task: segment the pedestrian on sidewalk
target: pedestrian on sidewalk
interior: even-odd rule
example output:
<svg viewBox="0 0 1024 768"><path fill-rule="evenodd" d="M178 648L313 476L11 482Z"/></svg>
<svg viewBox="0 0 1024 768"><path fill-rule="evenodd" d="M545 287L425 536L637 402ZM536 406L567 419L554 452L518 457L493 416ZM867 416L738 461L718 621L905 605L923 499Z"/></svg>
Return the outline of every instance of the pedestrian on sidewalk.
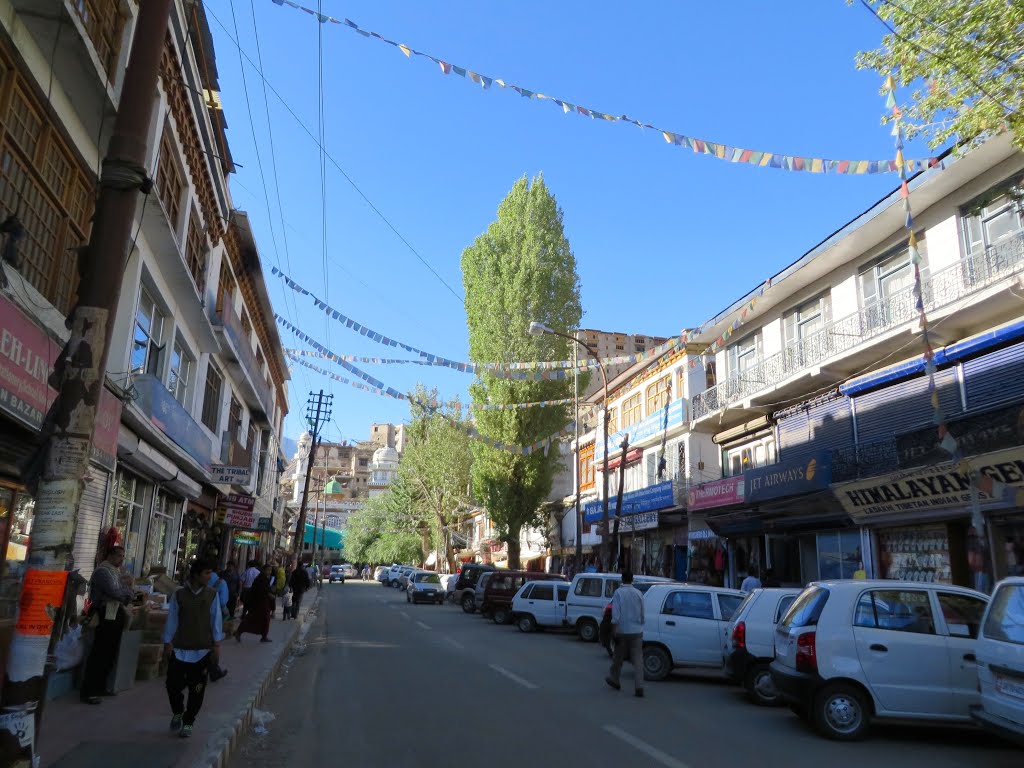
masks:
<svg viewBox="0 0 1024 768"><path fill-rule="evenodd" d="M758 570L756 566L751 566L746 577L743 580L740 587L740 591L746 594L762 587L761 581L758 575Z"/></svg>
<svg viewBox="0 0 1024 768"><path fill-rule="evenodd" d="M311 587L311 582L306 569L300 566L296 568L291 577L290 584L292 591L292 595L291 618L296 620L304 593Z"/></svg>
<svg viewBox="0 0 1024 768"><path fill-rule="evenodd" d="M261 642L270 642L268 635L274 604L274 600L271 588L271 574L272 569L270 565L264 567L263 571L254 581L251 587L246 594L244 607L245 613L234 635L237 641L241 643L241 634L246 633L261 634Z"/></svg>
<svg viewBox="0 0 1024 768"><path fill-rule="evenodd" d="M220 575L222 579L226 582L228 589L228 599L227 604L228 618L234 618L236 611L239 594L241 585L240 578L237 568L237 564L233 561L229 561Z"/></svg>
<svg viewBox="0 0 1024 768"><path fill-rule="evenodd" d="M190 565L190 577L187 586L179 588L171 598L163 636L168 662L166 688L172 712L170 728L182 738L190 737L196 717L203 703L209 670L219 666L220 643L223 639L222 610L217 593L208 586L213 571L210 563L197 559ZM187 705L183 692L187 687L188 693Z"/></svg>
<svg viewBox="0 0 1024 768"><path fill-rule="evenodd" d="M633 666L635 697L643 697L643 664L642 641L645 617L643 595L633 585L633 573L627 570L622 573L622 584L615 592L612 599L612 629L615 642L615 650L612 665L606 683L616 690L620 690L620 674L625 655L628 653Z"/></svg>
<svg viewBox="0 0 1024 768"><path fill-rule="evenodd" d="M262 570L257 560L253 559L248 562L246 569L241 575L240 580L240 596L243 607L243 617L247 610L246 606L247 604L246 597L247 593Z"/></svg>
<svg viewBox="0 0 1024 768"><path fill-rule="evenodd" d="M227 606L229 595L227 583L215 571L211 573L207 586L213 590L217 596L217 604L221 612L222 622L228 620L228 613ZM210 664L209 677L211 682L216 682L223 678L227 674L227 670L220 667L219 663L219 659L213 659Z"/></svg>
<svg viewBox="0 0 1024 768"><path fill-rule="evenodd" d="M125 558L125 548L117 543L109 548L106 559L96 568L90 580L89 600L90 604L88 625L95 628L92 646L86 664L80 695L81 701L94 705L101 704L101 696L110 694L107 689L107 681L116 660L127 617L125 606L133 599L134 590L122 584L120 570Z"/></svg>

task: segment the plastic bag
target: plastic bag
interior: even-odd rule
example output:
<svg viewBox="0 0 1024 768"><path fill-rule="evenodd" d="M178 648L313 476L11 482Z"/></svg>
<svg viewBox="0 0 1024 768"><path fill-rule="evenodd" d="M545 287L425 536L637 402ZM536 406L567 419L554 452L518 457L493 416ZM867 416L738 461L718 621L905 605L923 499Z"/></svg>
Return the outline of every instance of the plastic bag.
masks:
<svg viewBox="0 0 1024 768"><path fill-rule="evenodd" d="M268 732L266 725L275 720L275 715L270 712L254 708L252 711L252 720L254 733L262 734Z"/></svg>
<svg viewBox="0 0 1024 768"><path fill-rule="evenodd" d="M83 658L83 645L81 641L81 634L82 630L80 626L75 626L68 629L55 647L57 670L62 671L74 668L80 664Z"/></svg>

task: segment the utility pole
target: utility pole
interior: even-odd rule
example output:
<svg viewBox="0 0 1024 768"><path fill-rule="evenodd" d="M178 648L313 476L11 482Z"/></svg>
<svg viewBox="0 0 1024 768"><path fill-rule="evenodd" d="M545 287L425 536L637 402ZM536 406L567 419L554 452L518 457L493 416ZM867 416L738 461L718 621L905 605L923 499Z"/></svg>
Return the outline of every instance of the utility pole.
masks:
<svg viewBox="0 0 1024 768"><path fill-rule="evenodd" d="M609 570L613 572L618 567L619 553L619 523L622 516L622 503L624 488L624 475L629 444L629 437L626 433L621 444L622 450L619 469L618 488L617 492L616 515L614 523L614 531L609 542L610 553L612 560Z"/></svg>
<svg viewBox="0 0 1024 768"><path fill-rule="evenodd" d="M582 547L583 517L581 505L580 427L578 349L577 344L573 344L574 392L575 436L575 468L574 472L575 480L575 524L576 528L575 543L575 570L583 573L582 556Z"/></svg>
<svg viewBox="0 0 1024 768"><path fill-rule="evenodd" d="M296 530L296 536L293 542L293 554L300 562L303 547L307 505L310 481L313 465L320 442L320 429L323 424L331 422L331 405L334 395L326 395L321 388L318 394L310 393L307 403L307 422L310 426L312 440L308 460Z"/></svg>
<svg viewBox="0 0 1024 768"><path fill-rule="evenodd" d="M35 764L35 751L49 671L47 660L53 637L63 622L64 595L77 521L78 508L88 468L99 400L104 386L107 358L139 194L153 186L146 174L147 149L153 121L153 95L157 90L160 60L167 33L172 0L148 0L141 4L107 156L103 162L94 221L89 243L80 254L78 302L69 317L70 338L56 362L49 382L59 393L43 424L43 444L25 475L36 496L34 524L27 557L28 571L25 577L0 700L0 765Z"/></svg>

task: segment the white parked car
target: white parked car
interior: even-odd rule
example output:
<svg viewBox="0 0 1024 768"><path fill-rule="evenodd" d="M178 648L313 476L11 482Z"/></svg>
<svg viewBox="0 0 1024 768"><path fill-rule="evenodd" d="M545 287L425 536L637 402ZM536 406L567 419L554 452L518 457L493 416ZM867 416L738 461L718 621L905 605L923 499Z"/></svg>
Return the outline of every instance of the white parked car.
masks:
<svg viewBox="0 0 1024 768"><path fill-rule="evenodd" d="M725 652L726 674L736 682L744 686L751 701L760 705L769 706L780 702L772 680L769 666L775 655L775 628L802 590L795 588L765 588L754 590L748 594L734 615L727 629Z"/></svg>
<svg viewBox="0 0 1024 768"><path fill-rule="evenodd" d="M599 639L599 628L603 613L616 589L621 585L621 573L577 573L571 582L566 607L566 625L575 628L580 639L590 643ZM671 579L649 576L635 576L634 581L635 586L642 582L671 583Z"/></svg>
<svg viewBox="0 0 1024 768"><path fill-rule="evenodd" d="M345 563L340 566L345 578L357 578L359 574L354 565L349 563Z"/></svg>
<svg viewBox="0 0 1024 768"><path fill-rule="evenodd" d="M944 722L969 722L971 707L979 702L976 640L989 597L981 593L953 586L916 582L848 580L811 583L797 598L776 629L775 658L770 667L775 686L783 698L825 737L849 741L864 736L873 719L890 719Z"/></svg>
<svg viewBox="0 0 1024 768"><path fill-rule="evenodd" d="M724 635L732 616L744 599L744 594L737 590L698 585L668 583L652 585L644 595L645 623L643 633L643 655L645 679L654 681L665 680L674 668L685 667L723 668Z"/></svg>
<svg viewBox="0 0 1024 768"><path fill-rule="evenodd" d="M411 603L424 602L430 602L440 605L445 601L445 594L441 586L440 579L436 573L425 571L414 571L408 577L406 591L407 602Z"/></svg>
<svg viewBox="0 0 1024 768"><path fill-rule="evenodd" d="M997 583L976 646L981 703L971 710L972 717L984 727L1024 745L1024 577L1012 577Z"/></svg>
<svg viewBox="0 0 1024 768"><path fill-rule="evenodd" d="M401 569L405 566L398 564L394 564L381 574L381 582L384 586L389 587L396 586Z"/></svg>
<svg viewBox="0 0 1024 768"><path fill-rule="evenodd" d="M571 584L544 580L546 581L526 581L514 597L512 603L513 622L521 632L533 632L539 627L564 627L566 601Z"/></svg>

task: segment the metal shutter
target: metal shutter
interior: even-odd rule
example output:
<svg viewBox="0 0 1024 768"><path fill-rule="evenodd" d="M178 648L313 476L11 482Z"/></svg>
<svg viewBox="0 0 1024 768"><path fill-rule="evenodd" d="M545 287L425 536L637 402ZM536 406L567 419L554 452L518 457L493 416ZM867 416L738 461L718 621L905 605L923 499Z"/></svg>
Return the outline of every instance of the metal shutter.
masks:
<svg viewBox="0 0 1024 768"><path fill-rule="evenodd" d="M922 375L888 387L882 388L854 398L858 441L860 445L889 439L933 424L933 408L928 392L928 377ZM951 418L961 413L961 405L954 368L936 371L935 378L941 406L947 418Z"/></svg>
<svg viewBox="0 0 1024 768"><path fill-rule="evenodd" d="M978 410L1024 398L1024 341L964 362L963 367L968 410Z"/></svg>
<svg viewBox="0 0 1024 768"><path fill-rule="evenodd" d="M104 521L109 474L92 466L89 471L90 481L86 483L78 512L73 551L75 566L86 580L91 577L96 560L98 546Z"/></svg>
<svg viewBox="0 0 1024 768"><path fill-rule="evenodd" d="M838 396L825 401L815 403L804 408L794 409L778 420L779 455L782 461L797 461L806 457L816 451L847 447L853 444L853 435L850 400L845 396Z"/></svg>

